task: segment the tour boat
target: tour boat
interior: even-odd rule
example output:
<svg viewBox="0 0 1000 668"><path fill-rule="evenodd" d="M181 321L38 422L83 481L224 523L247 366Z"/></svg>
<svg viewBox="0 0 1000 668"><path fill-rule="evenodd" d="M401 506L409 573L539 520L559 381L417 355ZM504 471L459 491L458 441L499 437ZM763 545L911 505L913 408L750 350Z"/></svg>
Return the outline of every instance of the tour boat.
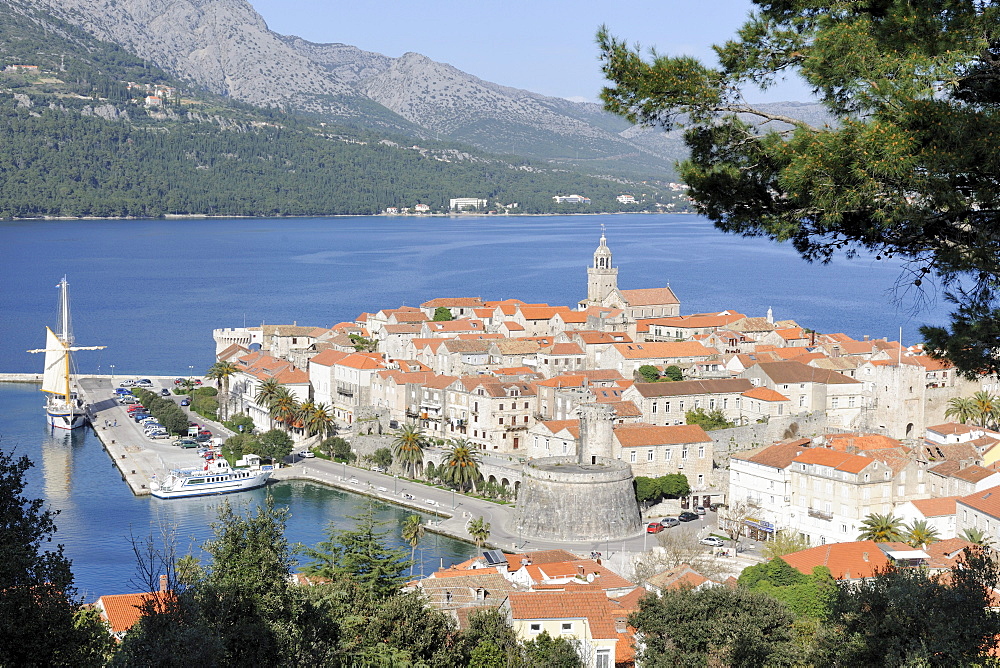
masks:
<svg viewBox="0 0 1000 668"><path fill-rule="evenodd" d="M83 350L100 350L106 346L75 346L70 321L68 283L65 276L56 287L60 289L59 304L59 322L56 333L46 326L46 348L27 351L31 353L45 353L43 380L41 390L47 393L46 410L47 418L51 427L70 430L84 426L89 420L90 408L80 395L76 387L71 352Z"/></svg>
<svg viewBox="0 0 1000 668"><path fill-rule="evenodd" d="M261 466L259 457L251 454L245 456L232 468L224 458L208 461L203 467L172 470L162 479L153 478L150 483L151 494L155 497L165 499L224 494L249 490L264 486L273 472L274 466Z"/></svg>

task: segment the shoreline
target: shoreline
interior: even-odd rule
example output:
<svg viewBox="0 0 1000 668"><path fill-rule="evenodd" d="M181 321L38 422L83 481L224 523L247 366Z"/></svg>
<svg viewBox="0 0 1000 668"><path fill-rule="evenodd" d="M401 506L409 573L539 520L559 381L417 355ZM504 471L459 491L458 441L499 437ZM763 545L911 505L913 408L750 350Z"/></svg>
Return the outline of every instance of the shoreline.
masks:
<svg viewBox="0 0 1000 668"><path fill-rule="evenodd" d="M206 214L165 214L161 217L155 218L124 216L43 216L19 217L0 219L3 222L43 222L92 221L157 221L190 219L201 220L255 220L368 217L403 218L457 218L464 217L487 218L577 216L629 215L633 214L650 215L699 215L693 211L612 211L608 212L514 213L495 214L468 212L452 213L387 213L315 214L259 216Z"/></svg>

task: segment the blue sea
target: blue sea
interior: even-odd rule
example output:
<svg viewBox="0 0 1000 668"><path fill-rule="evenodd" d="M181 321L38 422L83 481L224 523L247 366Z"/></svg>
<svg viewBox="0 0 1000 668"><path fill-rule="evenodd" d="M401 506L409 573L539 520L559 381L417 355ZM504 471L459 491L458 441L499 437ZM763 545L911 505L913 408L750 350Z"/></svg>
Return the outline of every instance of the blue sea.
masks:
<svg viewBox="0 0 1000 668"><path fill-rule="evenodd" d="M327 326L384 308L418 304L436 297L465 296L571 305L586 296L587 272L604 224L622 289L671 285L686 313L731 309L759 317L772 307L776 319L791 319L818 331L896 338L902 328L904 343L916 342L919 324L945 322L947 310L933 292L921 296L895 290L901 267L875 258L839 259L826 266L806 264L790 246L722 234L697 215L633 215L600 216L266 219L212 219L152 221L63 221L0 223L0 372L38 372L42 360L24 351L44 346L44 326L55 324L58 279L65 275L70 282L74 331L79 345L104 345L108 348L75 356L80 372L125 374L187 375L189 368L203 372L214 360L213 328L267 323ZM131 538L174 532L179 553L196 552L209 535L219 498L161 501L133 497L94 435L53 438L44 426L40 394L35 386L0 384L0 446L28 455L37 464L28 475L28 496L45 498L59 514L57 541L65 545L84 597L137 590ZM310 545L322 540L329 521L342 525L368 501L307 483L270 486L278 504L289 507L288 539ZM421 545L419 570L459 561L475 552L471 546L429 535ZM408 512L387 507L380 510L399 545L398 524ZM259 504L265 492L237 495L240 503Z"/></svg>

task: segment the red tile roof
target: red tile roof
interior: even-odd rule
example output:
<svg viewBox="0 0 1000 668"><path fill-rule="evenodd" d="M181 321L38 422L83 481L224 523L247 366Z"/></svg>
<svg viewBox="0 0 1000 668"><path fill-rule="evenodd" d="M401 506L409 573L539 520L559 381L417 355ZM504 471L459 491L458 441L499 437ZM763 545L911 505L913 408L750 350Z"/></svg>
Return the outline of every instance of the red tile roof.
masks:
<svg viewBox="0 0 1000 668"><path fill-rule="evenodd" d="M911 503L926 517L934 517L956 515L956 500L960 497L954 496L936 498L917 500L912 500Z"/></svg>
<svg viewBox="0 0 1000 668"><path fill-rule="evenodd" d="M618 291L631 307L642 306L649 306L667 304L679 304L679 300L668 286L663 288L655 288L623 290Z"/></svg>
<svg viewBox="0 0 1000 668"><path fill-rule="evenodd" d="M742 393L742 395L748 398L771 402L789 401L789 398L776 391L763 387L758 387Z"/></svg>
<svg viewBox="0 0 1000 668"><path fill-rule="evenodd" d="M870 458L824 448L809 448L792 461L800 463L820 465L851 473L857 473L876 461Z"/></svg>
<svg viewBox="0 0 1000 668"><path fill-rule="evenodd" d="M965 496L957 498L956 503L969 507L995 518L1000 519L1000 486L997 486Z"/></svg>
<svg viewBox="0 0 1000 668"><path fill-rule="evenodd" d="M664 359L690 357L708 357L719 353L713 348L709 348L695 341L682 341L678 342L655 342L633 343L620 343L614 344L614 348L626 359Z"/></svg>
<svg viewBox="0 0 1000 668"><path fill-rule="evenodd" d="M655 426L641 423L639 424L623 424L614 426L614 435L621 447L638 447L658 445L693 444L711 442L711 438L700 425L689 425Z"/></svg>
<svg viewBox="0 0 1000 668"><path fill-rule="evenodd" d="M161 592L141 593L100 596L98 606L103 609L104 616L111 627L111 632L117 635L125 633L137 622L142 615L141 607L147 600L163 598L172 594Z"/></svg>
<svg viewBox="0 0 1000 668"><path fill-rule="evenodd" d="M889 560L875 541L859 541L855 542L835 543L815 547L786 555L782 557L785 562L809 576L815 566L825 566L829 568L834 578L838 580L847 580L871 577L889 565Z"/></svg>
<svg viewBox="0 0 1000 668"><path fill-rule="evenodd" d="M766 466L783 469L788 467L802 452L811 447L811 440L806 438L778 443L753 451L737 453L732 455L732 459L738 459L752 462Z"/></svg>

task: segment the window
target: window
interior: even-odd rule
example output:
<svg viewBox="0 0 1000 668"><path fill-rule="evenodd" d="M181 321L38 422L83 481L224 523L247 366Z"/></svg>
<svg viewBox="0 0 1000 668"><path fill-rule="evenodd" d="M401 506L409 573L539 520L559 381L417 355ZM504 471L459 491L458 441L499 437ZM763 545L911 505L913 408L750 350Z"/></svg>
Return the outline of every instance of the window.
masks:
<svg viewBox="0 0 1000 668"><path fill-rule="evenodd" d="M498 424L503 425L504 423L504 419L502 416L498 418Z"/></svg>
<svg viewBox="0 0 1000 668"><path fill-rule="evenodd" d="M541 630L541 623L531 623L530 626L530 630L533 632L540 632Z"/></svg>
<svg viewBox="0 0 1000 668"><path fill-rule="evenodd" d="M688 450L685 446L683 449L682 447L681 459L683 460L687 460L688 458Z"/></svg>
<svg viewBox="0 0 1000 668"><path fill-rule="evenodd" d="M505 404L501 403L499 405L499 410L502 411L504 410L504 405Z"/></svg>
<svg viewBox="0 0 1000 668"><path fill-rule="evenodd" d="M650 449L647 453L647 461L651 462L654 461L654 451Z"/></svg>
<svg viewBox="0 0 1000 668"><path fill-rule="evenodd" d="M839 408L839 397L833 396L835 397L831 397L831 409L835 409Z"/></svg>
<svg viewBox="0 0 1000 668"><path fill-rule="evenodd" d="M723 404L722 405L723 409L727 409L728 407L728 398L724 398L723 400Z"/></svg>
<svg viewBox="0 0 1000 668"><path fill-rule="evenodd" d="M705 475L703 474L698 474L697 479L697 484L699 488L703 486L704 485L704 481Z"/></svg>
<svg viewBox="0 0 1000 668"><path fill-rule="evenodd" d="M670 461L672 458L672 448L666 448L664 452L665 456L665 461Z"/></svg>
<svg viewBox="0 0 1000 668"><path fill-rule="evenodd" d="M804 408L805 404L805 395L800 395L799 398L799 406Z"/></svg>
<svg viewBox="0 0 1000 668"><path fill-rule="evenodd" d="M654 400L651 405L651 413L656 415L657 411L657 402Z"/></svg>
<svg viewBox="0 0 1000 668"><path fill-rule="evenodd" d="M698 457L700 458L704 458L705 454L705 447L703 446L699 446L698 451Z"/></svg>
<svg viewBox="0 0 1000 668"><path fill-rule="evenodd" d="M848 397L848 404L849 408L853 408L855 407L855 403L856 397L852 395Z"/></svg>
<svg viewBox="0 0 1000 668"><path fill-rule="evenodd" d="M713 398L709 400L709 406L710 410L714 410L716 406L715 405L715 399Z"/></svg>
<svg viewBox="0 0 1000 668"><path fill-rule="evenodd" d="M667 401L664 406L664 411L665 413L669 413L670 411L670 403L671 402Z"/></svg>
<svg viewBox="0 0 1000 668"><path fill-rule="evenodd" d="M679 410L683 412L685 410L685 406L684 401L680 401L679 404Z"/></svg>
<svg viewBox="0 0 1000 668"><path fill-rule="evenodd" d="M611 656L610 649L598 649L596 653L596 659L595 668L611 668Z"/></svg>
<svg viewBox="0 0 1000 668"><path fill-rule="evenodd" d="M637 452L634 450L630 452L630 463L636 463L637 461Z"/></svg>
<svg viewBox="0 0 1000 668"><path fill-rule="evenodd" d="M573 626L572 622L563 622L561 625L561 630L565 632L572 632Z"/></svg>

